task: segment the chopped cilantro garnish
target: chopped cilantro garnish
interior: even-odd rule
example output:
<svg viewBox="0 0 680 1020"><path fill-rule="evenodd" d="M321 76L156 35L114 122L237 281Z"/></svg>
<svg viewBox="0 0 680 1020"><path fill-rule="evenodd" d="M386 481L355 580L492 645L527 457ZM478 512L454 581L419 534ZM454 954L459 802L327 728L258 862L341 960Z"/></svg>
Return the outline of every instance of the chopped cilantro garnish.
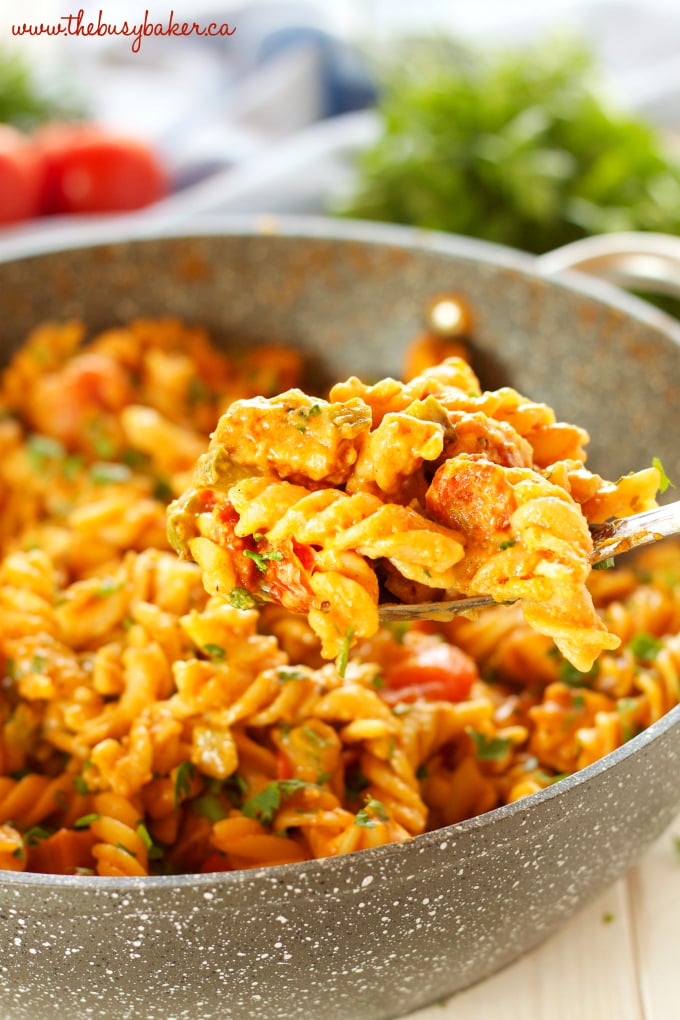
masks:
<svg viewBox="0 0 680 1020"><path fill-rule="evenodd" d="M660 493L664 493L669 487L675 488L675 486L667 476L661 461L659 458L655 457L652 460L652 466L657 469L660 475L660 480L659 489Z"/></svg>
<svg viewBox="0 0 680 1020"><path fill-rule="evenodd" d="M384 805L376 799L370 798L363 809L358 812L355 817L355 824L360 827L373 828L379 823L383 823L389 821L389 815Z"/></svg>
<svg viewBox="0 0 680 1020"><path fill-rule="evenodd" d="M572 696L572 707L578 711L582 710L585 706L585 699L583 695L579 694Z"/></svg>
<svg viewBox="0 0 680 1020"><path fill-rule="evenodd" d="M16 847L16 849L12 852L12 856L20 860L25 860L25 853L22 845Z"/></svg>
<svg viewBox="0 0 680 1020"><path fill-rule="evenodd" d="M664 648L664 641L646 632L639 632L633 636L628 645L628 647L636 658L642 661L648 661L656 657L660 651Z"/></svg>
<svg viewBox="0 0 680 1020"><path fill-rule="evenodd" d="M120 842L117 842L114 844L115 848L123 851L131 857L136 858L136 853L131 849Z"/></svg>
<svg viewBox="0 0 680 1020"><path fill-rule="evenodd" d="M428 769L425 763L421 763L418 768L416 772L416 779L422 780L428 777L429 773Z"/></svg>
<svg viewBox="0 0 680 1020"><path fill-rule="evenodd" d="M516 544L516 539L509 539L501 542L498 548L503 551L504 550L511 548Z"/></svg>
<svg viewBox="0 0 680 1020"><path fill-rule="evenodd" d="M468 730L475 746L475 750L477 758L484 761L498 761L504 759L512 748L512 741L507 738L497 737L489 737L485 734L472 730Z"/></svg>
<svg viewBox="0 0 680 1020"><path fill-rule="evenodd" d="M43 656L37 654L32 657L29 668L30 672L39 674L43 673L47 664L47 659Z"/></svg>
<svg viewBox="0 0 680 1020"><path fill-rule="evenodd" d="M211 659L221 661L225 660L227 656L225 648L217 644L211 643L206 643L203 647L204 651Z"/></svg>
<svg viewBox="0 0 680 1020"><path fill-rule="evenodd" d="M596 660L590 670L586 672L581 672L564 658L560 663L559 668L559 679L566 685L572 687L588 687L597 676L599 672L599 662Z"/></svg>
<svg viewBox="0 0 680 1020"><path fill-rule="evenodd" d="M341 678L345 677L351 643L354 635L354 627L349 627L343 639L340 651L336 660L336 667L338 674Z"/></svg>
<svg viewBox="0 0 680 1020"><path fill-rule="evenodd" d="M127 447L120 454L122 462L131 468L138 468L148 463L149 459L148 455L131 447Z"/></svg>
<svg viewBox="0 0 680 1020"><path fill-rule="evenodd" d="M234 608L242 610L249 610L255 608L258 603L255 597L243 587L238 586L231 589L227 597L230 605Z"/></svg>
<svg viewBox="0 0 680 1020"><path fill-rule="evenodd" d="M277 678L280 684L307 679L306 675L301 670L295 669L291 669L280 667L277 672Z"/></svg>
<svg viewBox="0 0 680 1020"><path fill-rule="evenodd" d="M267 561L279 561L283 559L283 553L277 550L273 550L262 553L255 551L245 550L243 555L253 560L257 568L261 572L265 572L267 568Z"/></svg>
<svg viewBox="0 0 680 1020"><path fill-rule="evenodd" d="M74 829L83 829L88 828L92 823L97 821L101 816L97 813L91 813L82 816L73 822Z"/></svg>
<svg viewBox="0 0 680 1020"><path fill-rule="evenodd" d="M191 807L195 814L205 818L214 823L227 817L228 813L220 799L215 793L206 793L191 801Z"/></svg>
<svg viewBox="0 0 680 1020"><path fill-rule="evenodd" d="M34 846L41 841L46 839L53 835L51 831L38 825L35 825L26 830L24 834L24 840L28 846Z"/></svg>
<svg viewBox="0 0 680 1020"><path fill-rule="evenodd" d="M593 569L597 570L612 569L615 565L615 560L613 556L610 556L598 562L593 564Z"/></svg>
<svg viewBox="0 0 680 1020"><path fill-rule="evenodd" d="M247 817L254 818L265 824L271 824L275 813L280 807L282 800L289 797L299 790L306 787L316 788L315 784L296 779L272 781L259 792L245 801L242 807L243 814Z"/></svg>
<svg viewBox="0 0 680 1020"><path fill-rule="evenodd" d="M329 746L330 741L319 734L310 726L304 726L301 731L304 735L308 742L314 744L320 748Z"/></svg>
<svg viewBox="0 0 680 1020"><path fill-rule="evenodd" d="M191 793L192 781L196 768L193 762L189 761L183 761L177 768L174 787L174 802L177 807L181 801Z"/></svg>
<svg viewBox="0 0 680 1020"><path fill-rule="evenodd" d="M75 776L73 779L73 785L75 789L79 794L83 795L87 795L90 791L88 786L86 782L82 776Z"/></svg>
<svg viewBox="0 0 680 1020"><path fill-rule="evenodd" d="M154 498L160 502L167 503L174 495L170 482L161 476L157 476L155 479L153 493Z"/></svg>
<svg viewBox="0 0 680 1020"><path fill-rule="evenodd" d="M131 470L126 464L114 462L97 461L93 463L89 470L90 479L96 484L123 483L129 481L131 474Z"/></svg>
<svg viewBox="0 0 680 1020"><path fill-rule="evenodd" d="M153 841L146 827L143 822L139 822L136 827L137 834L147 850L148 851L153 845Z"/></svg>
<svg viewBox="0 0 680 1020"><path fill-rule="evenodd" d="M635 711L639 701L633 697L623 697L617 700L617 711L621 713L627 713Z"/></svg>
<svg viewBox="0 0 680 1020"><path fill-rule="evenodd" d="M248 784L244 778L238 773L234 773L223 782L222 789L232 805L240 810L244 799L248 792Z"/></svg>
<svg viewBox="0 0 680 1020"><path fill-rule="evenodd" d="M27 452L32 469L37 472L42 472L54 461L65 456L66 451L62 443L52 437L39 434L33 434L28 439L26 445Z"/></svg>

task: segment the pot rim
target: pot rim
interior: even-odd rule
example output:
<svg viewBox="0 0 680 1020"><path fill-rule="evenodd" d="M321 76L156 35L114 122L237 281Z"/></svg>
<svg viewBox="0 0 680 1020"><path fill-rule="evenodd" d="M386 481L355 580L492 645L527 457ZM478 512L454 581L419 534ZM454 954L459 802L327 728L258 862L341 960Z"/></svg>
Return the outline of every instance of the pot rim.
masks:
<svg viewBox="0 0 680 1020"><path fill-rule="evenodd" d="M401 247L410 251L454 256L517 271L548 284L593 298L658 331L680 347L680 323L666 313L606 282L569 269L548 275L541 270L541 256L534 256L516 249L473 238L417 228L358 220L341 220L318 216L244 215L228 214L206 220L173 223L128 217L117 218L111 225L85 225L31 238L15 237L0 253L0 265L71 251L166 240L220 237L277 237L365 243L378 247ZM492 827L514 817L521 817L544 803L559 800L623 764L629 758L644 751L680 723L680 705L676 706L646 729L602 758L537 792L462 821L418 835L407 843L391 843L334 857L312 859L304 862L235 871L135 877L110 877L0 871L0 887L28 887L125 894L137 891L241 885L260 879L299 880L307 873L332 874L343 860L360 858L370 868L394 855L420 851Z"/></svg>

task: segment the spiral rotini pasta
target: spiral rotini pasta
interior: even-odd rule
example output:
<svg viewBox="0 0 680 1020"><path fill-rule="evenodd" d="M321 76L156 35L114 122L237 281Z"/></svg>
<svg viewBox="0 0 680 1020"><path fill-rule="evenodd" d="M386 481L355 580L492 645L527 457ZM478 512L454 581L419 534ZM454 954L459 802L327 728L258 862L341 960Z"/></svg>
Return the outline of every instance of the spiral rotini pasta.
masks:
<svg viewBox="0 0 680 1020"><path fill-rule="evenodd" d="M213 349L204 333L172 321L142 321L105 331L83 347L83 329L75 324L41 326L11 361L0 389L0 870L119 876L261 868L399 842L534 793L607 753L664 715L680 698L680 549L672 542L646 552L628 566L588 574L588 523L651 505L660 476L654 467L611 484L586 470L583 430L557 422L551 410L507 388L485 394L467 363L458 358L427 368L419 351L417 374L407 382L339 382L324 401L300 392L297 355L270 345L236 358ZM483 588L498 597L524 600L447 623L380 628L376 609L383 590L402 600ZM178 558L167 545L166 508L173 497L172 537L197 562ZM193 464L222 413L212 449Z"/></svg>
<svg viewBox="0 0 680 1020"><path fill-rule="evenodd" d="M619 646L597 615L586 586L592 550L588 521L651 507L661 478L655 466L612 485L584 469L586 433L577 427L556 422L552 411L509 388L483 393L470 367L460 358L452 358L403 384L389 378L369 387L354 378L333 387L328 402L292 389L276 397L234 401L218 422L207 453L199 459L191 486L169 509L169 538L176 550L200 563L208 591L237 599L244 589L256 602L273 601L293 611L305 613L328 659L377 630L381 587L405 602L484 594L499 602L521 599L527 619L536 630L553 638L561 652L579 669L587 672L601 651Z"/></svg>

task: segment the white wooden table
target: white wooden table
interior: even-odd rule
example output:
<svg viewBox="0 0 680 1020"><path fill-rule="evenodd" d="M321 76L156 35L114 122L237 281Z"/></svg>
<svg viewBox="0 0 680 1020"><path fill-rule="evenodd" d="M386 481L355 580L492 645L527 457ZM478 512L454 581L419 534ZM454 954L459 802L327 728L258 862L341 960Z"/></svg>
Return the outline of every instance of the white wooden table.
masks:
<svg viewBox="0 0 680 1020"><path fill-rule="evenodd" d="M551 939L497 975L447 1001L416 1012L407 1020L485 1020L498 1017L504 1020L680 1020L680 854L673 841L680 838L680 815L644 858L640 864L575 917Z"/></svg>

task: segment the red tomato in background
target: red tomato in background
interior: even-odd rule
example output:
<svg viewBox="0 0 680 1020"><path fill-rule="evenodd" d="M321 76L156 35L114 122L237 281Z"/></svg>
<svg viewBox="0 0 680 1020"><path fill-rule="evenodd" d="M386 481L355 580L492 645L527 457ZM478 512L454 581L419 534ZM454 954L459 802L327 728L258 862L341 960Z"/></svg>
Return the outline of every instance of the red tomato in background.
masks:
<svg viewBox="0 0 680 1020"><path fill-rule="evenodd" d="M45 169L43 157L27 136L9 125L0 124L0 224L8 224L22 221L38 214L44 185Z"/></svg>
<svg viewBox="0 0 680 1020"><path fill-rule="evenodd" d="M420 698L427 700L460 701L465 699L478 676L477 666L473 659L457 647L441 641L419 643L385 669L384 676L385 686L380 692L381 697L390 704L401 702L412 702Z"/></svg>
<svg viewBox="0 0 680 1020"><path fill-rule="evenodd" d="M157 155L144 143L93 125L48 125L36 134L36 141L45 159L46 179L41 211L48 213L97 213L129 211L149 205L164 196L168 190L167 175Z"/></svg>

